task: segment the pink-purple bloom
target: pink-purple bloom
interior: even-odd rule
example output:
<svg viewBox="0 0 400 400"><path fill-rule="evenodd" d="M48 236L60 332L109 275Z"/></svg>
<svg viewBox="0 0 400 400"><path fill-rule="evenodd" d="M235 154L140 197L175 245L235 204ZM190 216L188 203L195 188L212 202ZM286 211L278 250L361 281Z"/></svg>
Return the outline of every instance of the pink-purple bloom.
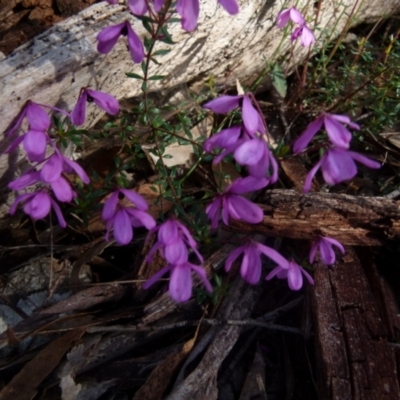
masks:
<svg viewBox="0 0 400 400"><path fill-rule="evenodd" d="M225 269L228 273L234 261L243 253L243 256L240 271L242 278L250 284L256 284L260 280L262 267L261 256L263 254L279 264L285 264L286 260L275 250L251 239L248 243L233 250L225 262Z"/></svg>
<svg viewBox="0 0 400 400"><path fill-rule="evenodd" d="M203 105L203 108L209 109L218 114L222 114L227 113L240 106L242 110L242 115L243 123L245 127L248 134L253 135L257 132L261 134L265 134L266 132L262 119L258 111L254 107L250 98L248 95L235 95L237 96L224 95L210 101Z"/></svg>
<svg viewBox="0 0 400 400"><path fill-rule="evenodd" d="M304 186L304 192L306 193L310 190L312 181L317 171L321 168L324 180L327 184L332 186L346 180L352 179L357 173L357 168L355 161L363 164L369 168L376 169L380 168L381 164L362 155L352 151L336 147L332 147L326 150L321 159L309 172L306 178Z"/></svg>
<svg viewBox="0 0 400 400"><path fill-rule="evenodd" d="M97 36L98 44L97 49L100 53L105 54L109 53L116 43L121 35L127 36L128 46L132 60L136 63L141 63L144 58L144 48L142 42L136 33L135 33L130 24L129 21L122 22L122 23L104 28Z"/></svg>
<svg viewBox="0 0 400 400"><path fill-rule="evenodd" d="M276 22L278 27L282 29L286 26L289 21L291 21L295 24L299 25L292 33L291 38L292 42L300 37L301 39L302 46L307 47L315 43L316 40L314 34L311 29L309 29L302 14L298 11L296 7L290 7L292 8L282 10L278 15Z"/></svg>
<svg viewBox="0 0 400 400"><path fill-rule="evenodd" d="M155 227L156 223L153 217L147 213L148 205L145 199L139 194L131 190L121 188L117 188L104 204L102 214L102 218L106 223L107 232L106 235L106 240L109 241L109 232L113 229L114 238L119 244L124 245L129 243L133 237L133 227L145 226L149 230ZM126 205L121 202L120 197L126 197L133 205Z"/></svg>
<svg viewBox="0 0 400 400"><path fill-rule="evenodd" d="M187 247L193 250L200 262L203 262L203 258L197 250L197 244L187 228L175 218L171 218L166 221L157 227L152 229L149 234L150 235L158 233L157 242L154 244L147 257L147 262L151 262L152 258L157 250L159 250L164 258L171 264L176 265L185 263L188 259L188 252Z"/></svg>
<svg viewBox="0 0 400 400"><path fill-rule="evenodd" d="M211 228L213 229L217 228L221 213L222 215L222 219L225 225L229 225L229 218L237 220L242 220L253 224L257 224L263 220L263 212L260 207L244 197L239 195L260 189L268 185L269 180L265 178L257 178L250 176L245 178L238 178L228 187L224 193L217 195L213 202L208 205L206 209L206 213L211 221Z"/></svg>
<svg viewBox="0 0 400 400"><path fill-rule="evenodd" d="M347 125L353 129L359 130L361 126L351 121L349 117L344 115L331 114L327 113L321 113L317 119L310 123L302 134L295 142L292 150L297 154L304 150L309 143L318 131L324 126L330 140L334 146L345 149L349 149L349 144L352 138L350 131L344 126Z"/></svg>
<svg viewBox="0 0 400 400"><path fill-rule="evenodd" d="M86 88L82 88L77 102L71 114L71 120L73 124L77 125L81 125L85 122L86 110L86 102L94 102L98 106L111 115L116 115L119 111L119 103L114 97L107 93Z"/></svg>
<svg viewBox="0 0 400 400"><path fill-rule="evenodd" d="M320 256L323 263L327 265L331 265L335 263L336 259L335 250L334 252L333 246L337 247L341 252L343 254L346 252L342 244L338 241L332 238L328 237L324 237L320 236L313 244L309 256L309 262L312 264L314 261L317 250L319 250Z"/></svg>
<svg viewBox="0 0 400 400"><path fill-rule="evenodd" d="M200 266L192 264L187 261L180 264L169 264L158 272L143 284L143 288L147 289L168 272L170 272L169 291L170 294L173 299L178 302L185 302L192 296L192 271L196 273L200 278L207 291L212 293L212 287L207 278L205 270Z"/></svg>
<svg viewBox="0 0 400 400"><path fill-rule="evenodd" d="M11 215L15 214L18 204L22 202L24 203L23 209L26 214L30 216L34 220L38 220L43 218L47 216L53 207L56 214L60 226L65 228L67 224L63 216L60 208L56 202L50 197L46 190L42 189L42 190L33 193L23 194L17 196L9 211Z"/></svg>
<svg viewBox="0 0 400 400"><path fill-rule="evenodd" d="M265 280L270 280L275 276L279 279L287 279L288 283L290 289L296 291L300 289L303 285L303 274L310 284L314 284L313 278L300 266L293 261L289 261L281 257L282 261L274 260L279 264L266 276Z"/></svg>

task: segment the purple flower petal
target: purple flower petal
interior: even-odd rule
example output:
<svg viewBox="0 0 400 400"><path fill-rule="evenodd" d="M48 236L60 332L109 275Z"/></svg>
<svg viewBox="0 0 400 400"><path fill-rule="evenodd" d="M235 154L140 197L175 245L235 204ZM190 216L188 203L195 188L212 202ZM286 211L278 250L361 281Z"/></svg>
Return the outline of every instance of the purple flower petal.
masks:
<svg viewBox="0 0 400 400"><path fill-rule="evenodd" d="M152 216L146 212L144 211L135 209L127 208L126 210L130 216L134 217L139 223L131 224L136 227L143 226L147 229L149 230L155 227L156 226L156 222Z"/></svg>
<svg viewBox="0 0 400 400"><path fill-rule="evenodd" d="M323 123L323 115L320 115L317 119L309 124L305 130L301 135L295 142L293 147L293 151L296 155L304 150L315 135L321 128Z"/></svg>
<svg viewBox="0 0 400 400"><path fill-rule="evenodd" d="M131 241L133 236L133 232L130 220L128 213L123 209L119 209L116 213L114 221L114 237L117 242L122 245L126 245Z"/></svg>
<svg viewBox="0 0 400 400"><path fill-rule="evenodd" d="M27 120L28 118L29 126L30 130L37 131L46 131L50 126L51 122L49 117L47 113L37 104L33 102L30 102L27 107L26 114Z"/></svg>
<svg viewBox="0 0 400 400"><path fill-rule="evenodd" d="M59 155L55 154L54 153L47 161L42 168L40 172L40 176L43 182L49 183L55 181L60 178L62 171L62 166L63 162L61 157Z"/></svg>
<svg viewBox="0 0 400 400"><path fill-rule="evenodd" d="M227 148L235 144L239 139L242 130L242 126L236 126L222 130L205 141L204 148L206 152L210 152L217 147L222 149Z"/></svg>
<svg viewBox="0 0 400 400"><path fill-rule="evenodd" d="M154 0L154 8L157 13L160 12L165 2L165 0Z"/></svg>
<svg viewBox="0 0 400 400"><path fill-rule="evenodd" d="M245 142L239 147L235 151L234 156L236 161L241 165L253 165L258 163L263 156L265 156L265 150L264 146L266 146L265 141L263 144L261 139L253 139Z"/></svg>
<svg viewBox="0 0 400 400"><path fill-rule="evenodd" d="M131 201L131 203L135 205L137 209L144 211L146 211L149 207L145 199L139 194L132 190L125 189L120 187L120 191Z"/></svg>
<svg viewBox="0 0 400 400"><path fill-rule="evenodd" d="M176 6L176 10L182 18L182 28L189 32L193 31L196 27L199 14L199 0L178 0Z"/></svg>
<svg viewBox="0 0 400 400"><path fill-rule="evenodd" d="M312 45L314 44L316 40L313 32L305 25L304 25L302 29L301 38L301 42L303 47L307 47Z"/></svg>
<svg viewBox="0 0 400 400"><path fill-rule="evenodd" d="M227 113L238 107L239 107L240 101L243 97L242 95L234 96L225 95L210 101L203 105L203 108L209 109L215 113L218 114L222 114Z"/></svg>
<svg viewBox="0 0 400 400"><path fill-rule="evenodd" d="M290 18L292 22L300 25L304 25L305 21L302 15L298 10L296 7L293 7L289 9Z"/></svg>
<svg viewBox="0 0 400 400"><path fill-rule="evenodd" d="M225 271L227 272L230 270L233 263L240 255L242 253L246 250L247 247L245 246L241 246L233 250L227 258L225 262Z"/></svg>
<svg viewBox="0 0 400 400"><path fill-rule="evenodd" d="M290 19L290 9L283 9L278 15L276 21L278 28L282 29L283 28L286 26Z"/></svg>
<svg viewBox="0 0 400 400"><path fill-rule="evenodd" d="M229 14L233 15L238 13L239 11L239 7L236 0L218 0L218 2Z"/></svg>
<svg viewBox="0 0 400 400"><path fill-rule="evenodd" d="M7 185L11 190L15 190L18 191L24 189L29 186L35 184L40 178L40 173L36 171L33 172L25 173L18 178L11 182Z"/></svg>
<svg viewBox="0 0 400 400"><path fill-rule="evenodd" d="M322 159L318 162L317 162L315 166L311 169L307 175L304 185L303 191L304 193L308 193L310 191L313 179L318 170L321 166L323 159Z"/></svg>
<svg viewBox="0 0 400 400"><path fill-rule="evenodd" d="M5 152L7 154L9 154L13 152L24 139L26 135L24 134L25 135L18 136L10 145Z"/></svg>
<svg viewBox="0 0 400 400"><path fill-rule="evenodd" d="M111 115L117 115L119 111L119 103L114 97L107 93L99 91L88 89L84 89L87 93L87 98L88 100L92 99L96 105L103 109L106 112Z"/></svg>
<svg viewBox="0 0 400 400"><path fill-rule="evenodd" d="M50 197L50 201L53 208L56 214L58 221L59 225L63 228L65 228L67 225L60 208L58 204L52 199Z"/></svg>
<svg viewBox="0 0 400 400"><path fill-rule="evenodd" d="M242 115L243 123L247 131L252 135L256 133L259 125L259 115L258 111L254 108L250 99L247 95L243 97L242 110Z"/></svg>
<svg viewBox="0 0 400 400"><path fill-rule="evenodd" d="M280 253L273 249L260 243L257 243L257 249L262 253L279 265L281 268L286 269L289 267L289 261L286 260Z"/></svg>
<svg viewBox="0 0 400 400"><path fill-rule="evenodd" d="M340 250L342 254L345 254L345 250L343 246L340 242L335 239L328 237L322 237L322 240L331 244L332 245L336 246Z"/></svg>
<svg viewBox="0 0 400 400"><path fill-rule="evenodd" d="M244 178L238 178L227 188L226 192L231 193L239 194L246 193L253 191L258 190L268 185L269 182L268 179L263 179L257 178L250 176Z"/></svg>
<svg viewBox="0 0 400 400"><path fill-rule="evenodd" d="M78 126L83 124L85 122L86 106L87 98L87 94L86 90L81 90L80 95L76 104L71 114L71 121L73 124Z"/></svg>
<svg viewBox="0 0 400 400"><path fill-rule="evenodd" d="M114 191L112 195L108 198L103 207L102 214L102 218L105 222L106 221L110 220L114 215L115 214L118 201L118 197L119 191L117 190L115 191Z"/></svg>
<svg viewBox="0 0 400 400"><path fill-rule="evenodd" d="M325 154L322 159L321 167L324 179L329 185L334 185L345 180L348 180L354 177L357 173L357 169L355 164L353 160L348 151L338 148L330 148Z"/></svg>
<svg viewBox="0 0 400 400"><path fill-rule="evenodd" d="M45 156L46 148L48 137L45 132L39 131L29 130L26 134L23 141L23 145L28 157L29 161L35 161L40 162L44 160Z"/></svg>
<svg viewBox="0 0 400 400"><path fill-rule="evenodd" d="M173 299L178 302L184 302L188 300L191 296L192 292L192 281L191 270L189 266L185 264L174 266L171 272L170 278L169 289L170 294Z"/></svg>
<svg viewBox="0 0 400 400"><path fill-rule="evenodd" d="M216 229L218 225L222 200L221 196L217 196L206 208L206 213L208 217L211 221L211 229Z"/></svg>
<svg viewBox="0 0 400 400"><path fill-rule="evenodd" d="M30 201L26 202L24 208L24 212L29 215L35 220L41 219L45 217L49 214L51 207L51 200L49 195L45 192L39 192L32 197Z"/></svg>
<svg viewBox="0 0 400 400"><path fill-rule="evenodd" d="M175 265L176 264L180 264L184 263L188 261L188 252L186 246L184 242L181 238L179 238L172 243L166 246L164 252L165 259L170 263Z"/></svg>
<svg viewBox="0 0 400 400"><path fill-rule="evenodd" d="M81 166L76 162L64 156L62 158L64 163L68 165L64 167L65 172L70 173L71 173L71 170L75 171L75 172L85 184L89 184L90 180L88 176Z"/></svg>
<svg viewBox="0 0 400 400"><path fill-rule="evenodd" d="M328 114L330 117L339 122L343 124L347 124L348 125L352 128L358 130L360 130L360 126L357 124L351 121L351 120L348 116L344 115L334 114Z"/></svg>
<svg viewBox="0 0 400 400"><path fill-rule="evenodd" d="M62 202L70 202L75 196L75 194L67 180L61 176L57 180L50 182L50 185L57 199Z"/></svg>
<svg viewBox="0 0 400 400"><path fill-rule="evenodd" d="M190 267L200 278L207 291L211 293L213 292L212 286L207 277L205 269L199 266L189 263L188 264Z"/></svg>
<svg viewBox="0 0 400 400"><path fill-rule="evenodd" d="M251 244L244 253L240 271L242 278L247 282L251 284L255 284L259 282L261 275L261 260L260 255L257 251L257 247Z"/></svg>
<svg viewBox="0 0 400 400"><path fill-rule="evenodd" d="M355 152L349 151L348 153L351 157L354 160L372 169L378 169L381 167L381 163L378 162L360 154Z"/></svg>
<svg viewBox="0 0 400 400"><path fill-rule="evenodd" d="M122 32L126 25L124 21L122 23L115 25L107 27L98 34L96 38L98 41L97 49L100 53L105 54L109 53L114 46L117 42Z"/></svg>
<svg viewBox="0 0 400 400"><path fill-rule="evenodd" d="M143 60L145 55L144 52L144 47L142 42L138 36L134 31L129 23L130 22L126 22L126 26L128 34L127 33L129 52L130 50L131 59L136 63L141 63Z"/></svg>
<svg viewBox="0 0 400 400"><path fill-rule="evenodd" d="M290 261L289 266L287 273L287 277L288 283L290 289L295 291L300 290L303 284L303 279L302 272L300 268L296 263Z"/></svg>
<svg viewBox="0 0 400 400"><path fill-rule="evenodd" d="M14 215L19 204L20 203L27 200L36 195L36 193L27 193L29 194L24 194L17 196L15 200L11 206L9 210L9 214L12 215Z"/></svg>
<svg viewBox="0 0 400 400"><path fill-rule="evenodd" d="M232 195L230 199L230 203L235 209L240 218L245 221L253 224L260 223L263 219L264 215L262 209L257 205L253 203L249 200L240 196Z"/></svg>
<svg viewBox="0 0 400 400"><path fill-rule="evenodd" d="M146 0L127 0L128 6L132 14L137 15L145 15L148 10L147 4Z"/></svg>
<svg viewBox="0 0 400 400"><path fill-rule="evenodd" d="M331 141L334 145L344 149L349 149L349 144L352 138L351 134L344 126L329 115L324 115L324 125L327 133Z"/></svg>
<svg viewBox="0 0 400 400"><path fill-rule="evenodd" d="M311 265L314 262L317 249L319 246L319 240L318 240L314 242L311 248L309 255L309 261Z"/></svg>
<svg viewBox="0 0 400 400"><path fill-rule="evenodd" d="M327 242L322 238L321 238L319 242L319 247L322 261L327 265L333 265L336 259L335 253L332 247L332 245Z"/></svg>
<svg viewBox="0 0 400 400"><path fill-rule="evenodd" d="M157 281L164 275L172 269L174 267L170 264L160 270L144 283L142 287L146 290L147 289L151 286Z"/></svg>

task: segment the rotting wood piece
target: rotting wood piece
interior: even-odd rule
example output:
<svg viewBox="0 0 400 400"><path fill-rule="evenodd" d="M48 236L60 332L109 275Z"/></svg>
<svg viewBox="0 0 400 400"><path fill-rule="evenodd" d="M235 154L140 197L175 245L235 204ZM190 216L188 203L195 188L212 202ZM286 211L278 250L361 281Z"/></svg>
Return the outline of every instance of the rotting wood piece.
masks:
<svg viewBox="0 0 400 400"><path fill-rule="evenodd" d="M228 229L243 233L249 232L254 233L260 233L270 236L278 236L297 239L307 239L312 240L319 235L333 237L345 245L378 246L382 245L389 240L398 239L400 235L400 208L398 202L384 198L354 196L342 194L322 193L299 194L292 190L273 190L266 192L262 204L258 204L264 210L264 220L259 224L250 224L240 221L230 220Z"/></svg>
<svg viewBox="0 0 400 400"><path fill-rule="evenodd" d="M389 309L382 310L382 305L374 296L372 285L367 276L356 253L352 248L348 248L346 256L332 268L328 268L323 264L319 262L315 264L315 286L312 291L318 363L318 391L321 399L360 399L364 400L385 399L400 399L400 392L397 373L395 349L389 343L394 328L389 326L384 315ZM373 263L368 263L367 267L374 270L369 276L377 276L376 269Z"/></svg>

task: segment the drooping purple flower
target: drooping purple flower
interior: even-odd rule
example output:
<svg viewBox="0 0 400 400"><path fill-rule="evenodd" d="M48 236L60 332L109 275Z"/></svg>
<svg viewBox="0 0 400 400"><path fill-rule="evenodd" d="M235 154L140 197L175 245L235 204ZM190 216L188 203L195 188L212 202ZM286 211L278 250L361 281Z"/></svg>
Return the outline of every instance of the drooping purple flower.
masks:
<svg viewBox="0 0 400 400"><path fill-rule="evenodd" d="M335 253L333 249L333 246L337 247L343 255L345 252L343 245L338 241L332 238L328 237L324 237L320 236L313 244L309 256L309 262L312 264L314 261L317 250L319 250L322 261L327 265L331 265L335 263L336 259Z"/></svg>
<svg viewBox="0 0 400 400"><path fill-rule="evenodd" d="M184 225L174 218L170 218L162 224L150 231L149 236L158 232L157 242L154 244L147 257L147 262L151 262L153 256L157 250L160 250L164 258L171 264L176 265L185 263L188 259L188 252L187 247L191 248L198 258L200 262L203 262L203 258L197 250L197 244L188 230Z"/></svg>
<svg viewBox="0 0 400 400"><path fill-rule="evenodd" d="M169 264L163 268L152 277L144 283L143 288L147 289L168 272L170 272L169 291L170 294L173 299L178 302L185 302L192 296L192 271L196 273L200 278L207 291L212 293L212 287L207 278L204 268L190 263L186 261L179 265Z"/></svg>
<svg viewBox="0 0 400 400"><path fill-rule="evenodd" d="M24 202L23 211L28 215L34 220L38 220L43 218L47 216L50 212L51 208L53 208L56 214L59 224L63 228L65 228L67 224L58 205L49 195L45 190L42 190L37 192L26 194L24 194L17 196L14 202L11 206L9 212L11 215L15 214L17 207L19 203Z"/></svg>
<svg viewBox="0 0 400 400"><path fill-rule="evenodd" d="M225 269L228 273L234 261L243 253L243 257L240 269L241 277L250 284L256 284L259 280L261 276L261 253L280 264L284 264L286 261L277 251L253 240L251 240L244 245L233 250L225 262Z"/></svg>
<svg viewBox="0 0 400 400"><path fill-rule="evenodd" d="M291 21L296 24L300 25L304 25L305 21L302 15L297 9L296 7L290 7L292 8L282 10L278 15L276 21L278 28L282 29L286 26L289 21Z"/></svg>
<svg viewBox="0 0 400 400"><path fill-rule="evenodd" d="M249 96L247 95L239 95L235 96L225 95L210 101L203 105L203 108L209 109L218 114L222 114L227 113L240 106L242 110L242 115L243 123L247 131L250 135L254 135L257 132L261 134L265 134L266 133L264 125L261 117L257 110L255 109Z"/></svg>
<svg viewBox="0 0 400 400"><path fill-rule="evenodd" d="M106 223L107 232L105 237L108 242L109 238L109 233L113 228L114 237L117 242L122 245L128 244L133 239L133 227L145 226L149 230L155 227L156 223L153 217L147 213L148 205L145 199L137 193L131 190L121 188L117 188L105 203L102 212L102 218ZM124 205L119 198L120 196L124 196L136 207Z"/></svg>
<svg viewBox="0 0 400 400"><path fill-rule="evenodd" d="M303 274L310 284L314 284L313 278L300 266L293 261L288 261L282 257L283 261L274 260L279 264L266 276L265 280L270 280L275 276L279 279L288 279L288 284L290 289L296 291L300 289L303 285Z"/></svg>
<svg viewBox="0 0 400 400"><path fill-rule="evenodd" d="M324 126L330 140L334 146L345 149L348 149L352 136L350 132L344 125L345 124L349 126L353 129L359 130L360 126L350 120L350 118L344 115L321 113L317 119L310 123L294 144L293 151L297 154L304 150L309 143L319 130Z"/></svg>
<svg viewBox="0 0 400 400"><path fill-rule="evenodd" d="M132 60L136 63L141 63L144 58L144 48L142 43L140 39L136 33L135 33L130 24L129 21L126 21L116 25L110 26L104 29L98 34L96 38L99 42L97 48L100 53L105 54L109 53L116 43L121 35L127 36L128 42L128 46Z"/></svg>
<svg viewBox="0 0 400 400"><path fill-rule="evenodd" d="M244 178L238 178L228 187L224 193L217 195L213 202L207 206L206 211L208 217L211 221L211 228L213 229L217 228L221 213L222 215L222 219L225 225L229 225L229 218L237 220L242 220L254 224L261 222L263 218L263 212L261 208L247 199L239 195L245 193L260 189L268 185L269 180L265 178L257 178L251 176Z"/></svg>
<svg viewBox="0 0 400 400"><path fill-rule="evenodd" d="M363 164L369 168L376 169L380 168L381 164L362 155L352 151L336 147L330 147L325 153L320 160L309 172L306 178L303 191L306 193L310 190L312 181L319 168L321 168L324 180L327 184L332 186L344 181L351 179L357 174L357 168L355 161Z"/></svg>
<svg viewBox="0 0 400 400"><path fill-rule="evenodd" d="M312 45L316 42L315 36L311 29L305 24L304 25L297 27L293 32L291 36L291 40L294 41L298 39L300 36L301 40L301 43L303 47L307 47Z"/></svg>
<svg viewBox="0 0 400 400"><path fill-rule="evenodd" d="M94 102L98 106L108 113L112 115L118 114L119 110L119 103L114 97L107 93L86 88L82 88L77 102L71 114L71 120L74 125L81 125L85 122L86 110L86 102Z"/></svg>

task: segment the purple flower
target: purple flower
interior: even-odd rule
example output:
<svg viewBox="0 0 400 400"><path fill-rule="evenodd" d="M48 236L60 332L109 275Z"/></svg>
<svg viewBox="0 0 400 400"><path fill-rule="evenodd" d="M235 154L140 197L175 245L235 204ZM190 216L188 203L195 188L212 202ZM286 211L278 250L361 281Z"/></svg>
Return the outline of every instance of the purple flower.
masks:
<svg viewBox="0 0 400 400"><path fill-rule="evenodd" d="M228 272L231 268L233 262L243 253L243 257L240 270L241 275L244 280L251 284L256 284L259 280L261 276L261 253L280 264L284 264L286 261L277 251L260 243L251 240L246 244L237 248L231 252L225 263L225 270Z"/></svg>
<svg viewBox="0 0 400 400"><path fill-rule="evenodd" d="M96 38L99 42L97 48L100 53L105 54L109 53L116 43L121 35L126 36L128 40L128 45L132 60L136 63L141 63L144 58L144 48L142 43L140 39L137 35L133 30L129 22L130 21L126 21L116 25L110 26L104 29L98 34Z"/></svg>
<svg viewBox="0 0 400 400"><path fill-rule="evenodd" d="M94 102L98 106L108 113L112 115L118 114L119 110L119 103L114 97L107 93L86 88L82 88L77 102L71 114L71 120L74 125L81 125L85 122L86 108L86 102Z"/></svg>
<svg viewBox="0 0 400 400"><path fill-rule="evenodd" d="M37 192L26 194L19 195L11 206L9 212L11 215L15 214L17 207L19 203L24 202L24 206L23 209L25 213L35 220L41 219L45 217L49 214L52 206L58 218L59 225L64 228L66 227L66 222L58 205L49 195L45 190L42 190Z"/></svg>
<svg viewBox="0 0 400 400"><path fill-rule="evenodd" d="M236 220L243 220L247 222L255 224L261 222L263 219L263 212L261 208L247 199L238 195L240 194L257 190L262 188L268 185L269 180L265 178L257 178L250 176L245 178L238 178L228 187L224 193L217 195L213 202L208 205L206 209L206 213L211 221L211 228L213 229L217 228L221 213L224 225L229 225L229 218L232 218Z"/></svg>
<svg viewBox="0 0 400 400"><path fill-rule="evenodd" d="M169 291L171 296L175 301L180 302L186 301L191 297L192 291L192 271L194 271L200 278L208 292L212 292L212 287L207 278L204 268L190 263L187 261L179 265L169 264L144 283L143 288L147 289L168 272L170 272Z"/></svg>
<svg viewBox="0 0 400 400"><path fill-rule="evenodd" d="M357 173L357 169L355 161L359 162L370 168L375 169L380 168L381 164L355 152L350 151L337 147L333 147L328 149L317 164L311 169L306 178L303 191L306 193L310 190L312 181L319 168L321 168L324 180L329 185L334 185L346 180L352 179Z"/></svg>
<svg viewBox="0 0 400 400"><path fill-rule="evenodd" d="M266 276L265 280L269 280L276 276L279 279L288 279L288 284L290 289L296 291L300 289L303 285L303 274L310 284L314 284L313 278L300 266L293 261L289 261L281 257L282 261L274 260L279 264Z"/></svg>
<svg viewBox="0 0 400 400"><path fill-rule="evenodd" d="M293 32L291 36L291 40L294 41L300 37L301 37L301 43L303 47L307 47L313 45L316 41L314 33L308 28L306 24L296 28Z"/></svg>
<svg viewBox="0 0 400 400"><path fill-rule="evenodd" d="M113 230L115 240L122 245L128 244L133 239L133 231L132 227L137 227L144 226L148 229L151 229L155 227L156 223L153 217L146 212L148 205L144 198L137 193L131 190L121 188L117 188L105 203L102 212L102 218L106 223L107 232L105 237L108 242L109 238L109 234L112 228ZM121 195L126 197L135 207L123 205L118 199Z"/></svg>
<svg viewBox="0 0 400 400"><path fill-rule="evenodd" d="M335 253L332 246L336 246L344 255L345 251L343 245L338 241L332 238L320 236L314 243L311 249L309 256L309 262L312 264L315 258L316 252L319 248L320 255L323 262L327 265L331 265L335 263L336 259Z"/></svg>
<svg viewBox="0 0 400 400"><path fill-rule="evenodd" d="M189 231L184 225L174 218L172 218L155 228L151 230L150 235L154 234L158 231L158 239L150 251L147 257L147 262L151 262L153 256L157 250L160 250L164 258L171 264L175 265L182 264L188 261L188 255L187 246L189 246L195 253L200 261L203 262L203 258L197 250L197 245Z"/></svg>
<svg viewBox="0 0 400 400"><path fill-rule="evenodd" d="M29 130L46 132L50 126L51 122L49 117L47 113L43 110L39 104L35 103L30 100L28 100L23 107L17 116L13 120L7 129L5 133L8 136L12 136L21 126L23 120L26 116L29 124Z"/></svg>
<svg viewBox="0 0 400 400"><path fill-rule="evenodd" d="M278 28L284 28L290 20L295 24L304 25L305 21L302 15L297 9L296 7L290 7L292 8L282 10L278 15L276 20Z"/></svg>
<svg viewBox="0 0 400 400"><path fill-rule="evenodd" d="M196 28L199 15L199 0L178 0L176 6L176 10L182 18L182 28L189 32L194 30ZM230 14L235 14L239 12L239 8L236 0L218 0L218 3ZM162 8L157 4L155 8L157 12ZM162 3L158 0L157 3Z"/></svg>
<svg viewBox="0 0 400 400"><path fill-rule="evenodd" d="M347 124L352 128L357 130L361 129L359 125L351 121L349 117L342 115L322 113L316 120L310 123L301 135L296 141L293 147L293 151L297 154L304 150L309 143L318 131L324 126L329 138L333 145L344 149L348 149L352 136L348 129L342 124Z"/></svg>
<svg viewBox="0 0 400 400"><path fill-rule="evenodd" d="M233 96L226 95L210 101L203 105L203 108L209 109L218 114L222 114L227 113L240 106L242 109L242 115L243 123L249 135L253 135L257 132L264 134L266 133L263 122L260 115L256 109L255 109L249 96L245 95L241 95Z"/></svg>

